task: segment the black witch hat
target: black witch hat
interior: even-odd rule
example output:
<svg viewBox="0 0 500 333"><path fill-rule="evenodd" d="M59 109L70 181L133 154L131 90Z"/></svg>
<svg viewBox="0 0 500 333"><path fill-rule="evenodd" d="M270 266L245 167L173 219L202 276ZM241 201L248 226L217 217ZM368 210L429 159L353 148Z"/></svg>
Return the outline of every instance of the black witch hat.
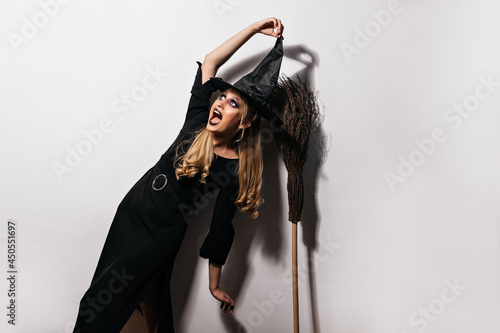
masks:
<svg viewBox="0 0 500 333"><path fill-rule="evenodd" d="M280 113L274 109L267 108L267 104L278 81L283 54L282 38L278 37L273 48L255 69L251 72L243 77L232 85L217 77L209 78L221 92L232 88L243 94L257 109L259 115L269 120L277 121L278 126L282 124Z"/></svg>

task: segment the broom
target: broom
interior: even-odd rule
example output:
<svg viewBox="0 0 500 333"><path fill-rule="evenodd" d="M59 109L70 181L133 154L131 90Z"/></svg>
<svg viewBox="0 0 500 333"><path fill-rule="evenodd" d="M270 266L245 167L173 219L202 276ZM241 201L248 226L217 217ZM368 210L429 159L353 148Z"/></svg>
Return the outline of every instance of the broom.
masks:
<svg viewBox="0 0 500 333"><path fill-rule="evenodd" d="M313 118L318 113L318 107L314 93L310 89L309 84L303 82L297 75L298 83L294 82L290 78L283 75L278 82L269 103L271 108L276 108L282 111L283 121L282 130L275 133L275 140L288 173L287 186L289 211L288 218L292 225L292 262L293 290L293 311L294 333L299 333L298 281L297 266L297 224L301 219L303 204L304 191L303 184L303 166L307 157L306 153L308 148L310 131Z"/></svg>

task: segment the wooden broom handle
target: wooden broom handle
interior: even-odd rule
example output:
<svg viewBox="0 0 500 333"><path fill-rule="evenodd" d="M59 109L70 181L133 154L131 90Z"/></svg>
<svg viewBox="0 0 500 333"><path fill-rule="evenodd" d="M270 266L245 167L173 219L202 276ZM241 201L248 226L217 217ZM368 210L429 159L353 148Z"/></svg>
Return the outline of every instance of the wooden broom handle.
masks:
<svg viewBox="0 0 500 333"><path fill-rule="evenodd" d="M299 333L299 316L298 293L298 285L297 254L297 222L293 222L292 225L292 265L293 287L293 313L294 329L294 333Z"/></svg>

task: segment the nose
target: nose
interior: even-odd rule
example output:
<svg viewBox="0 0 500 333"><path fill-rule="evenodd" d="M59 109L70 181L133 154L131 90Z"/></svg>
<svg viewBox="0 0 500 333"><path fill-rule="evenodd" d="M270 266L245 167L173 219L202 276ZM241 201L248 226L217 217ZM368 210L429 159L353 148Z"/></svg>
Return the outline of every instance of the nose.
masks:
<svg viewBox="0 0 500 333"><path fill-rule="evenodd" d="M228 102L228 100L226 99L224 100L217 100L217 107L221 108L223 111L226 106Z"/></svg>

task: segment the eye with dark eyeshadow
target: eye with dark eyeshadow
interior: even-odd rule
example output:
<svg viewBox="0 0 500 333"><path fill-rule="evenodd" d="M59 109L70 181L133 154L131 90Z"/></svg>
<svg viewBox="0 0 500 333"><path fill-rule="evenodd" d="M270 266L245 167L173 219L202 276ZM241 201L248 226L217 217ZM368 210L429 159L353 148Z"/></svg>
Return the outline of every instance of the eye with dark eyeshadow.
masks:
<svg viewBox="0 0 500 333"><path fill-rule="evenodd" d="M239 105L235 99L231 99L230 102L229 102L232 107L238 108L239 106ZM219 96L219 99L224 100L226 99L226 95L227 94L223 93Z"/></svg>
<svg viewBox="0 0 500 333"><path fill-rule="evenodd" d="M230 101L231 105L236 108L240 106L238 104L234 99Z"/></svg>

